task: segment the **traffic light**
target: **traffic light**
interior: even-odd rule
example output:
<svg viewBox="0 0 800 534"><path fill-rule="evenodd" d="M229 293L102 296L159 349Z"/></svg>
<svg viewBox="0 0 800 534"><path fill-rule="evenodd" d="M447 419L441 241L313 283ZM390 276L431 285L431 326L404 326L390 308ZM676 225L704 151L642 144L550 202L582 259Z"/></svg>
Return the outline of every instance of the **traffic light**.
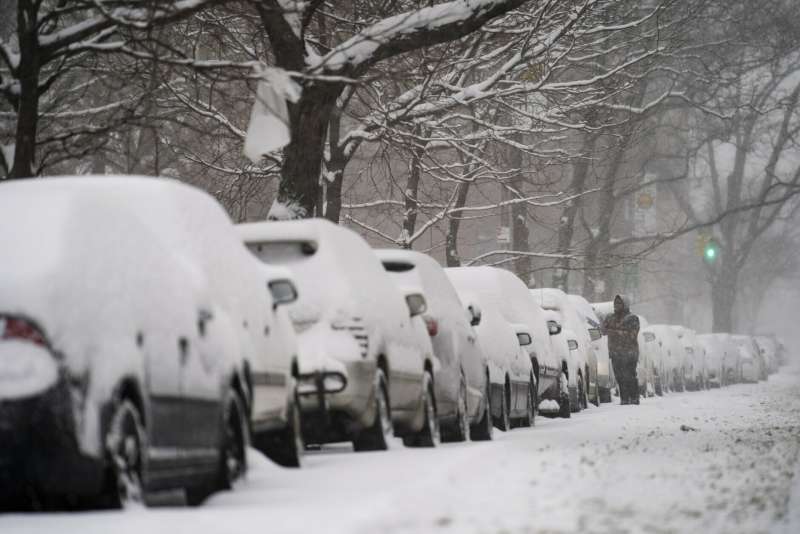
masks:
<svg viewBox="0 0 800 534"><path fill-rule="evenodd" d="M714 263L718 259L720 252L720 248L719 243L710 235L701 233L697 235L695 245L695 251L697 255L702 257L707 263Z"/></svg>
<svg viewBox="0 0 800 534"><path fill-rule="evenodd" d="M717 242L711 237L706 244L704 250L704 258L708 263L714 262L717 258L719 254L719 248Z"/></svg>

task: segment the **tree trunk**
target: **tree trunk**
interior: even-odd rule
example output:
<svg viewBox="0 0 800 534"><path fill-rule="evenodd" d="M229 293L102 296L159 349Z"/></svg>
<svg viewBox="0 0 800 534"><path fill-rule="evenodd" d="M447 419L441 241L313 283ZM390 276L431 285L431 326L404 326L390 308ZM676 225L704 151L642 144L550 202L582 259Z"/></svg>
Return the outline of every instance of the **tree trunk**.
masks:
<svg viewBox="0 0 800 534"><path fill-rule="evenodd" d="M328 129L329 147L330 156L326 165L329 175L333 177L333 181L325 181L325 207L323 216L332 222L338 224L341 218L342 196L343 177L345 168L348 162L340 143L341 110L335 107L331 112L331 117Z"/></svg>
<svg viewBox="0 0 800 534"><path fill-rule="evenodd" d="M403 233L404 240L403 248L410 249L414 246L410 241L410 237L414 234L418 212L419 203L418 198L419 185L422 171L421 158L425 148L420 147L414 149L412 155L410 172L405 193L404 194Z"/></svg>
<svg viewBox="0 0 800 534"><path fill-rule="evenodd" d="M317 209L320 196L320 180L327 129L338 97L342 90L342 85L326 83L317 85L311 84L304 87L301 99L295 104L289 104L290 108L291 140L284 150L284 160L278 194L279 209L270 209L269 219L280 219L313 217L319 214Z"/></svg>
<svg viewBox="0 0 800 534"><path fill-rule="evenodd" d="M18 69L20 90L15 139L15 149L12 169L9 178L28 178L33 176L34 172L33 168L36 154L36 145L38 122L40 63L41 59L39 52L37 35L38 27L37 6L32 5L30 1L20 0L17 9L17 31L20 49L20 60Z"/></svg>
<svg viewBox="0 0 800 534"><path fill-rule="evenodd" d="M570 253L580 205L580 199L573 199L568 201L562 214L559 223L557 241L557 253L566 255ZM589 134L585 139L581 156L574 168L574 172L570 189L570 193L575 194L585 191L590 164L589 157L593 153L596 137ZM563 258L556 261L553 279L553 287L569 292L569 274L572 261L568 258Z"/></svg>
<svg viewBox="0 0 800 534"><path fill-rule="evenodd" d="M461 266L461 260L458 251L458 235L460 227L460 217L457 215L449 219L446 240L446 246L445 250L447 267L457 267ZM469 190L470 183L465 181L457 185L458 189L456 198L453 208L461 208L465 206Z"/></svg>
<svg viewBox="0 0 800 534"><path fill-rule="evenodd" d="M527 204L517 203L511 206L511 222L510 226L511 238L511 247L513 251L524 252L530 252ZM512 167L518 170L516 175L512 180L510 185L518 197L524 197L525 193L524 189L525 179L522 169L523 163L523 155L520 149L512 146L510 157ZM513 268L516 275L528 285L531 285L531 257L527 255L521 255L514 259ZM518 135L516 141L521 142L522 135Z"/></svg>
<svg viewBox="0 0 800 534"><path fill-rule="evenodd" d="M723 255L719 273L714 276L711 283L711 296L712 300L713 322L712 330L716 333L734 332L734 311L736 300L738 273L729 260L725 261L725 253Z"/></svg>

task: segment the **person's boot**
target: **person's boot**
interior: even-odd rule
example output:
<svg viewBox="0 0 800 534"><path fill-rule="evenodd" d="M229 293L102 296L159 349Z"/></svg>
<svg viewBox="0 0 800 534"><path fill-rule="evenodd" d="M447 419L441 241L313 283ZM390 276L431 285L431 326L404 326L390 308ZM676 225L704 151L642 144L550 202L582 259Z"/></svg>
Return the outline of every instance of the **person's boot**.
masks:
<svg viewBox="0 0 800 534"><path fill-rule="evenodd" d="M621 400L620 404L622 405L626 405L630 404L629 400L627 397L623 397Z"/></svg>
<svg viewBox="0 0 800 534"><path fill-rule="evenodd" d="M640 398L638 394L631 399L631 404L638 405L640 404Z"/></svg>

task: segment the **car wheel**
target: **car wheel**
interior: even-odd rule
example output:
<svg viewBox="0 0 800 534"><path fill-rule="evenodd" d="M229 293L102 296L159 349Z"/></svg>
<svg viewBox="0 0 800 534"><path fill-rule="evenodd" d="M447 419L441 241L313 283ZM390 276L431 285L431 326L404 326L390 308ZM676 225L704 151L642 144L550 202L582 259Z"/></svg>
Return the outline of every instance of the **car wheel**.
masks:
<svg viewBox="0 0 800 534"><path fill-rule="evenodd" d="M504 432L510 430L511 426L508 400L510 396L509 385L505 385L501 397L500 415L495 419L494 423L495 427Z"/></svg>
<svg viewBox="0 0 800 534"><path fill-rule="evenodd" d="M391 417L387 383L383 370L377 368L374 380L375 416L371 426L361 431L353 442L354 450L359 452L368 451L388 450L394 435L393 424Z"/></svg>
<svg viewBox="0 0 800 534"><path fill-rule="evenodd" d="M586 385L582 376L578 376L578 391L580 408L583 410L588 408L588 394L586 389Z"/></svg>
<svg viewBox="0 0 800 534"><path fill-rule="evenodd" d="M254 446L271 460L280 466L297 468L301 466L303 453L305 447L302 436L302 428L300 411L297 402L292 402L287 407L288 426L276 433L272 433L261 436L253 436Z"/></svg>
<svg viewBox="0 0 800 534"><path fill-rule="evenodd" d="M600 388L596 378L595 393L593 400L591 401L593 405L599 407L601 402L600 393Z"/></svg>
<svg viewBox="0 0 800 534"><path fill-rule="evenodd" d="M442 440L452 442L461 442L466 441L469 437L470 428L469 423L469 416L467 400L467 386L465 377L462 372L461 376L457 404L456 418L452 428L447 433L443 433Z"/></svg>
<svg viewBox="0 0 800 534"><path fill-rule="evenodd" d="M109 461L109 470L104 498L110 506L116 508L125 508L144 504L145 488L144 482L147 470L147 437L138 408L129 400L125 399L118 404L114 410L106 439L106 449Z"/></svg>
<svg viewBox="0 0 800 534"><path fill-rule="evenodd" d="M425 419L422 428L418 433L405 437L403 441L406 446L415 447L435 447L439 445L441 440L437 409L435 400L433 380L429 372L425 371L423 378L423 402Z"/></svg>
<svg viewBox="0 0 800 534"><path fill-rule="evenodd" d="M570 418L572 412L569 392L567 384L568 384L568 379L566 373L562 372L559 381L559 411L558 415L562 418Z"/></svg>
<svg viewBox="0 0 800 534"><path fill-rule="evenodd" d="M526 415L522 420L520 426L527 427L535 426L535 409L536 403L535 396L536 384L533 378L531 378L530 387L529 385L526 406Z"/></svg>
<svg viewBox="0 0 800 534"><path fill-rule="evenodd" d="M247 470L247 463L246 452L249 442L248 422L245 408L238 393L231 388L226 396L224 407L223 431L218 484L219 489L230 489L236 481L243 477Z"/></svg>
<svg viewBox="0 0 800 534"><path fill-rule="evenodd" d="M487 375L485 390L485 406L483 414L479 422L470 428L470 436L473 441L487 441L492 439L493 435L493 424L491 414L491 388L489 380Z"/></svg>

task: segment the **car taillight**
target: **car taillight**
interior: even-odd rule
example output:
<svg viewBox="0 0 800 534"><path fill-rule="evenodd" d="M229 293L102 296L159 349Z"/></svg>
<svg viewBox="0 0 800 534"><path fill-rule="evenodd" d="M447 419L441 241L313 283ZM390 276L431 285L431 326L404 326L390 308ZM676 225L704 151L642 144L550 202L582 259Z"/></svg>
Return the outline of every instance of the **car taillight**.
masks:
<svg viewBox="0 0 800 534"><path fill-rule="evenodd" d="M20 318L14 317L4 317L0 316L0 339L5 340L14 340L27 341L43 347L47 346L46 340L43 334L30 322Z"/></svg>
<svg viewBox="0 0 800 534"><path fill-rule="evenodd" d="M429 335L429 336L433 337L437 335L438 331L438 324L436 320L430 317L425 317L425 321Z"/></svg>

